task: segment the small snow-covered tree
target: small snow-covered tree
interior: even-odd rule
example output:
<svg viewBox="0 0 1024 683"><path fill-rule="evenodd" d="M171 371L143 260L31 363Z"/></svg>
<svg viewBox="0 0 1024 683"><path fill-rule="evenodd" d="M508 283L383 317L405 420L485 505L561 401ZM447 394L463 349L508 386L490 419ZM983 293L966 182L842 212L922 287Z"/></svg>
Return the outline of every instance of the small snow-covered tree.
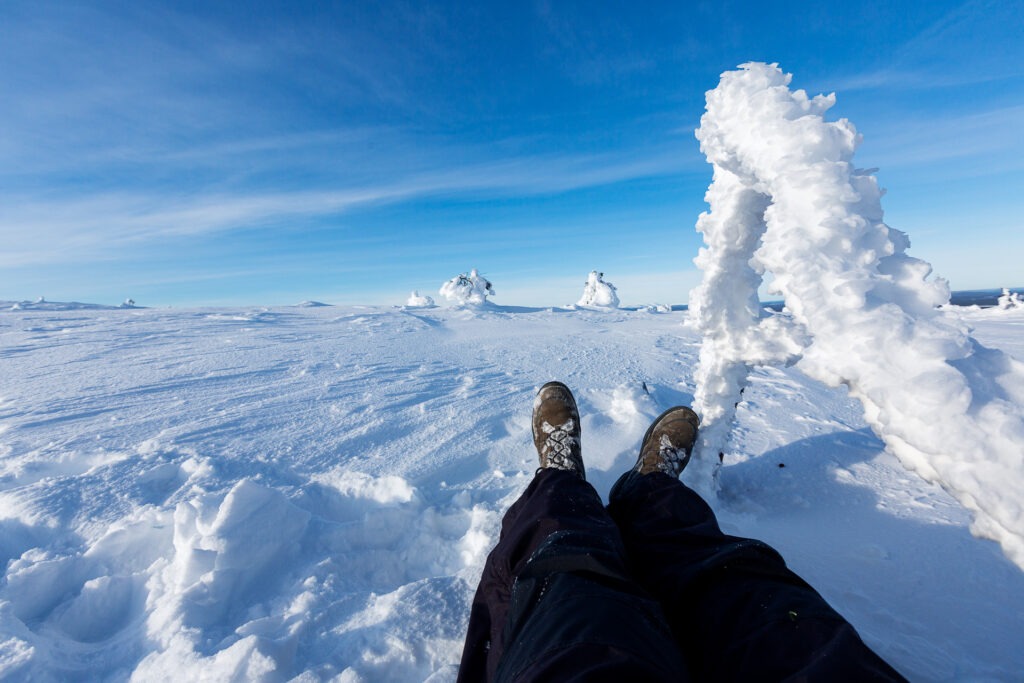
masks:
<svg viewBox="0 0 1024 683"><path fill-rule="evenodd" d="M1020 308L1024 308L1024 300L1022 300L1019 294L1015 292L1011 292L1006 288L1002 288L1002 294L999 298L997 304L998 308L1002 310L1007 310Z"/></svg>
<svg viewBox="0 0 1024 683"><path fill-rule="evenodd" d="M581 298L576 305L585 306L596 306L613 308L617 308L620 302L616 292L616 287L612 284L603 280L604 274L595 270L590 272Z"/></svg>
<svg viewBox="0 0 1024 683"><path fill-rule="evenodd" d="M422 295L415 289L410 295L406 303L406 306L411 307L430 307L436 305L432 297L426 295Z"/></svg>
<svg viewBox="0 0 1024 683"><path fill-rule="evenodd" d="M480 305L486 302L487 297L496 293L491 283L485 278L474 268L468 275L462 273L443 284L439 290L440 294L453 303L461 305Z"/></svg>

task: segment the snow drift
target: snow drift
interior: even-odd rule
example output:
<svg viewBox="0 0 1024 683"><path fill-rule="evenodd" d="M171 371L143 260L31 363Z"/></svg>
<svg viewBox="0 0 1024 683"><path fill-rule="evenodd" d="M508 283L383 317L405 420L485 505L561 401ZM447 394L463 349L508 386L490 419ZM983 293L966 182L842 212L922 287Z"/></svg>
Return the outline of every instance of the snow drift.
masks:
<svg viewBox="0 0 1024 683"><path fill-rule="evenodd" d="M706 242L695 262L704 272L703 282L691 295L692 320L703 336L694 403L704 422L698 460L707 468L726 447L731 423L752 365L795 363L802 372L831 386L845 385L862 404L867 422L906 467L943 486L975 513L973 532L998 541L1011 559L1024 568L1024 446L1024 365L1003 353L983 346L937 308L950 299L946 281L929 278L931 265L906 254L910 239L883 223L880 190L871 172L855 168L851 162L860 138L850 121L826 122L823 116L835 102L835 95L808 97L803 90L789 90L790 77L774 65L751 63L724 74L718 87L707 93L707 109L696 134L714 174L705 199L711 207L696 223ZM785 297L786 315L764 316L757 304L757 290L765 273L770 273L769 290Z"/></svg>

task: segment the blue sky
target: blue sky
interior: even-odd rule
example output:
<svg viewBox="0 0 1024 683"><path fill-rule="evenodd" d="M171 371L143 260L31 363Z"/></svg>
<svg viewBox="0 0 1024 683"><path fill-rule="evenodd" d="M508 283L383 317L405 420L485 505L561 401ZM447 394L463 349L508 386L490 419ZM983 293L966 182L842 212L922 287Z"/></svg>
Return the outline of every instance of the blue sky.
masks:
<svg viewBox="0 0 1024 683"><path fill-rule="evenodd" d="M130 296L143 305L286 304L312 299L337 303L401 304L413 288L434 295L443 280L476 266L495 283L497 304L558 305L578 299L587 271L600 268L618 286L624 303L683 303L699 276L692 262L701 241L693 229L711 173L692 134L721 72L747 61L778 62L806 91L838 93L833 115L849 117L865 137L856 163L880 169L887 223L911 234L912 254L927 260L958 289L1024 284L1024 3L1006 2L571 2L103 3L0 0L0 300L36 298L117 303Z"/></svg>

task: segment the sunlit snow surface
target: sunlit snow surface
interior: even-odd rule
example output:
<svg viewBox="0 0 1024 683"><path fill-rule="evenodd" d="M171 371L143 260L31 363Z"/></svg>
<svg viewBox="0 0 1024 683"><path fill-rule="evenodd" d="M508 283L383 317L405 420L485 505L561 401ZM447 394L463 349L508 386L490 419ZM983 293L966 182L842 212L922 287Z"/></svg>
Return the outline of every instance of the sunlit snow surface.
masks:
<svg viewBox="0 0 1024 683"><path fill-rule="evenodd" d="M504 510L527 484L535 466L529 417L537 387L552 378L567 382L579 399L588 476L602 494L632 461L642 432L661 409L691 400L698 338L682 324L686 312L295 307L267 309L4 310L0 315L0 497L0 678L43 680L227 680L235 676L250 680L451 680L454 676L471 595ZM969 535L969 514L945 492L903 469L866 427L858 403L791 370L757 370L741 404L714 506L727 531L767 539L856 626L868 642L912 680L1014 679L1024 667L1019 635L1024 612L1024 575L992 543ZM982 343L1024 358L1024 311L959 312ZM709 481L690 482L707 493Z"/></svg>

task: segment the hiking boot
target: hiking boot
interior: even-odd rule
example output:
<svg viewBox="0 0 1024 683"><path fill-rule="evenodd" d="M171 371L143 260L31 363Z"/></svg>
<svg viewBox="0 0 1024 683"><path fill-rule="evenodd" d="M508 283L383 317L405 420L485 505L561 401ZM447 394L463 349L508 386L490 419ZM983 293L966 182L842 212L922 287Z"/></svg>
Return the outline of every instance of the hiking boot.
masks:
<svg viewBox="0 0 1024 683"><path fill-rule="evenodd" d="M539 390L534 403L532 426L534 441L539 456L541 468L552 468L572 471L585 480L585 472L581 452L581 433L579 413L571 391L561 382L548 382Z"/></svg>
<svg viewBox="0 0 1024 683"><path fill-rule="evenodd" d="M640 454L633 470L641 474L648 474L654 472L662 472L678 478L689 460L696 440L699 423L699 418L689 407L680 406L671 408L660 415L648 429L641 443Z"/></svg>

